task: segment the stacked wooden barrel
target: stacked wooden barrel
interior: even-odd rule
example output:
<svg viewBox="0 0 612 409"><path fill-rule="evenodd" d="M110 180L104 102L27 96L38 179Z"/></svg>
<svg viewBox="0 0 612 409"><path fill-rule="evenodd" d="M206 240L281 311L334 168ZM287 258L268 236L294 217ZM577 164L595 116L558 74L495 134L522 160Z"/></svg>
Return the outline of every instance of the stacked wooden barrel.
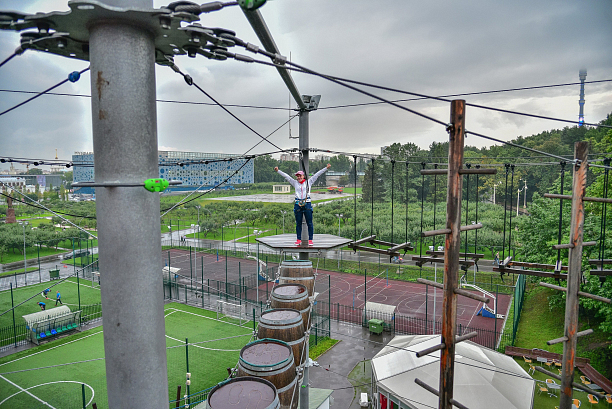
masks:
<svg viewBox="0 0 612 409"><path fill-rule="evenodd" d="M298 310L286 309L274 309L266 311L261 315L258 330L258 339L269 338L283 341L289 345L292 349L296 367L300 366L304 361L307 354L304 350L305 337L305 333L302 316Z"/></svg>
<svg viewBox="0 0 612 409"><path fill-rule="evenodd" d="M264 390L264 386L252 384L254 378L264 380L272 385L280 409L296 409L298 402L298 382L296 369L304 364L308 357L306 333L311 325L311 298L314 294L315 279L312 268L312 262L305 260L292 260L282 262L279 284L274 287L271 294L271 309L262 313L260 317L257 334L258 340L248 344L241 350L237 375L231 382L248 379L250 383L244 389L255 387ZM223 386L231 383L221 384L211 391L207 404L210 409L222 408L214 403L224 400L230 404L229 399L236 398L231 402L241 402L242 390L234 389L223 390ZM269 392L265 391L267 398L259 403L252 403L254 409L276 409L273 405ZM240 403L235 409L247 408Z"/></svg>
<svg viewBox="0 0 612 409"><path fill-rule="evenodd" d="M281 284L274 287L270 296L272 308L286 308L298 310L301 313L305 328L309 328L309 324L311 307L308 290L303 284Z"/></svg>
<svg viewBox="0 0 612 409"><path fill-rule="evenodd" d="M302 284L307 288L309 297L314 295L314 289L315 279L312 267L312 261L306 260L287 260L282 262L279 283L282 284L288 283L293 284Z"/></svg>
<svg viewBox="0 0 612 409"><path fill-rule="evenodd" d="M209 394L206 403L206 409L225 409L229 408L238 409L280 409L280 403L276 389L272 383L262 378L249 376L245 377L236 378L223 382L214 387Z"/></svg>
<svg viewBox="0 0 612 409"><path fill-rule="evenodd" d="M281 408L297 409L298 399L295 392L297 385L297 376L295 363L292 348L285 342L274 339L261 339L250 343L243 347L240 353L237 375L238 377L249 376L255 376L268 380L276 387Z"/></svg>

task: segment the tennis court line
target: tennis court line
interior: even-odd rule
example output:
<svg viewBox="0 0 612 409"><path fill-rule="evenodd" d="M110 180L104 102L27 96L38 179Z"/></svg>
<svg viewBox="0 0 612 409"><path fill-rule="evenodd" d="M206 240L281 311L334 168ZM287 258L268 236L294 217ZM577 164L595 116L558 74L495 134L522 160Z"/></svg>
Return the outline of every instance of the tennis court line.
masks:
<svg viewBox="0 0 612 409"><path fill-rule="evenodd" d="M101 331L94 333L88 335L78 339L64 343L65 344L58 345L48 349L41 351L10 361L0 364L0 366L2 366L27 358L58 348L75 342L80 341L95 335L101 334L103 332L101 329Z"/></svg>
<svg viewBox="0 0 612 409"><path fill-rule="evenodd" d="M1 378L10 384L14 386L32 397L43 404L44 405L48 406L49 408L56 409L56 408L39 398L27 390L23 388L4 377L5 376L0 375L0 379Z"/></svg>

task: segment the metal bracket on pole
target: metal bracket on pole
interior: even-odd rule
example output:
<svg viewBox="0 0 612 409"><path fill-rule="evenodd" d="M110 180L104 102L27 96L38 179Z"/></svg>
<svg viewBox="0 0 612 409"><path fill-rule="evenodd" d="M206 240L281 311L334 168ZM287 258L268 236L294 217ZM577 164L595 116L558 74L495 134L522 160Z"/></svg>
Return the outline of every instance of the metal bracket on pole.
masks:
<svg viewBox="0 0 612 409"><path fill-rule="evenodd" d="M174 55L187 55L193 58L198 53L209 58L224 60L226 56L214 53L216 48L223 49L234 46L234 42L222 36L225 32L235 35L234 31L218 28L208 28L194 22L199 20L198 15L190 12L172 10L168 8L152 9L125 8L111 6L99 1L77 1L68 2L71 11L30 14L0 11L0 29L20 31L30 29L39 30L24 32L21 38L21 48L48 52L70 58L90 61L89 26L95 21L104 20L125 21L145 29L153 35L155 43L155 62L160 65L172 66ZM181 22L194 23L181 28Z"/></svg>

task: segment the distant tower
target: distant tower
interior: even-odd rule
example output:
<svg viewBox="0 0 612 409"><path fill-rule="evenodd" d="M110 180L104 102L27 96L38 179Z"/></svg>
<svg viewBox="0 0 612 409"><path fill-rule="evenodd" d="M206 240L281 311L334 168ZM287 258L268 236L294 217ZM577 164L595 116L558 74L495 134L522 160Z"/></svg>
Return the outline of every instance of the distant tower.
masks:
<svg viewBox="0 0 612 409"><path fill-rule="evenodd" d="M580 91L579 110L579 126L582 126L584 122L584 107L585 101L584 88L584 84L586 79L587 73L587 69L583 69L579 71L579 76L581 83Z"/></svg>

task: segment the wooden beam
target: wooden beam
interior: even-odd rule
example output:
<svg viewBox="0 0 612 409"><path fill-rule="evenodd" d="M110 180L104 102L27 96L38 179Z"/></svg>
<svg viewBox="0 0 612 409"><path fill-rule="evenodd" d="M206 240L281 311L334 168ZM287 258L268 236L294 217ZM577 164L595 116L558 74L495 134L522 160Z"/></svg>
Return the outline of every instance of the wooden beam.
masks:
<svg viewBox="0 0 612 409"><path fill-rule="evenodd" d="M392 251L397 251L402 249L413 250L415 249L413 248L415 247L411 246L411 242L405 242L407 243L400 244L392 247L387 250Z"/></svg>
<svg viewBox="0 0 612 409"><path fill-rule="evenodd" d="M509 264L511 266L523 267L537 269L558 271L555 265L536 263L510 261ZM565 266L562 266L561 269L563 271L567 271L569 267Z"/></svg>
<svg viewBox="0 0 612 409"><path fill-rule="evenodd" d="M371 243L374 244L380 245L387 246L391 247L396 245L397 243L388 242L380 240L371 240Z"/></svg>
<svg viewBox="0 0 612 409"><path fill-rule="evenodd" d="M465 100L452 100L451 105L451 117L449 129L449 140L446 227L450 232L445 236L444 281L447 287L443 290L442 323L442 339L447 345L440 353L439 400L438 409L452 409L454 383L455 339L457 320L457 297L454 291L457 289L459 265L462 186L462 177L459 173L463 162L465 130Z"/></svg>
<svg viewBox="0 0 612 409"><path fill-rule="evenodd" d="M421 262L420 266L428 262L435 263L439 263L441 264L445 262L445 258L430 257L412 256L412 260L417 262L417 266ZM462 265L473 266L474 264L474 260L469 259L471 260L459 260L458 263Z"/></svg>
<svg viewBox="0 0 612 409"><path fill-rule="evenodd" d="M596 300L607 303L612 303L612 300L609 299L601 296L583 292L582 291L578 291L578 296L580 296ZM567 292L567 288L551 284L550 283L540 282L539 285L545 287L553 289L560 291Z"/></svg>
<svg viewBox="0 0 612 409"><path fill-rule="evenodd" d="M563 345L563 355L560 396L560 409L572 409L573 400L573 385L577 338L579 305L578 292L580 291L582 255L582 247L584 228L584 202L586 190L586 182L588 167L588 142L576 142L574 156L579 166L573 166L572 205L569 242L575 246L569 250L568 261L568 268L564 334L568 339Z"/></svg>
<svg viewBox="0 0 612 409"><path fill-rule="evenodd" d="M475 230L480 229L483 227L482 223L476 223L478 224L474 224L462 226L461 225L460 230L461 232Z"/></svg>
<svg viewBox="0 0 612 409"><path fill-rule="evenodd" d="M399 256L401 254L398 252L391 252L386 249L380 249L371 247L361 246L350 246L355 250L359 250L363 251L376 253L381 254L394 256L395 255Z"/></svg>
<svg viewBox="0 0 612 409"><path fill-rule="evenodd" d="M583 201L593 202L606 203L612 203L612 199L608 198L588 197L583 197ZM545 193L543 197L557 199L572 200L572 196L571 195L567 195L553 194Z"/></svg>
<svg viewBox="0 0 612 409"><path fill-rule="evenodd" d="M451 234L452 231L451 230L447 228L448 229L439 229L435 230L427 231L422 232L421 235L423 237L429 237L438 235L442 235Z"/></svg>
<svg viewBox="0 0 612 409"><path fill-rule="evenodd" d="M571 384L573 387L584 391L591 394L595 395L600 399L604 400L605 396L599 392L593 390L584 385L576 383ZM536 367L534 368L538 371L558 380L559 380L563 379L558 375L553 373L541 367Z"/></svg>
<svg viewBox="0 0 612 409"><path fill-rule="evenodd" d="M460 258L463 257L467 257L473 259L479 259L484 258L484 254L480 253L469 253L459 252ZM427 250L426 253L427 254L435 256L444 256L444 251L435 251Z"/></svg>
<svg viewBox="0 0 612 409"><path fill-rule="evenodd" d="M612 274L612 270L608 269L600 270L595 269L597 270L590 270L590 274L592 275L601 276L611 276Z"/></svg>
<svg viewBox="0 0 612 409"><path fill-rule="evenodd" d="M559 338L548 341L547 340L547 345L553 345L559 343L564 342L568 340L568 338L564 336ZM579 332L575 335L579 337L589 335L593 333L593 329L587 329L587 330Z"/></svg>
<svg viewBox="0 0 612 409"><path fill-rule="evenodd" d="M370 242L370 241L375 239L376 237L376 235L371 235L373 236L370 236L360 239L349 244L349 246L356 246L366 242Z"/></svg>
<svg viewBox="0 0 612 409"><path fill-rule="evenodd" d="M493 271L496 272L511 274L522 274L531 276L535 276L549 278L559 279L563 279L563 280L567 279L567 274L563 274L554 272L539 271L531 270L526 270L514 268L503 267L493 267Z"/></svg>
<svg viewBox="0 0 612 409"><path fill-rule="evenodd" d="M612 259L590 259L589 262L590 265L594 265L599 266L603 264L605 265L608 264L612 264Z"/></svg>

